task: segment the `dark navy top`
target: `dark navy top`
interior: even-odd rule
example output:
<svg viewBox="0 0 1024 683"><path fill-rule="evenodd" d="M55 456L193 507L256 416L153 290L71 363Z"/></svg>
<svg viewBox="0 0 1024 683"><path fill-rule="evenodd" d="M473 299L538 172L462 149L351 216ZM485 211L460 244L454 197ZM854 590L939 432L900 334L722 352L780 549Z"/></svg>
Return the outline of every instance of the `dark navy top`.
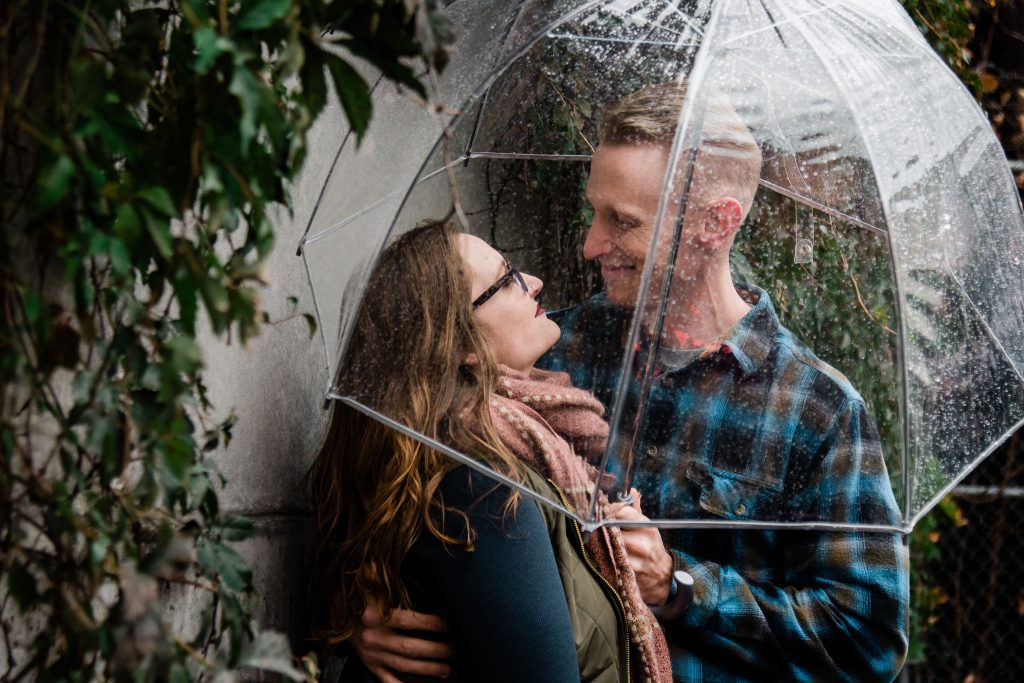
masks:
<svg viewBox="0 0 1024 683"><path fill-rule="evenodd" d="M446 476L438 490L447 506L467 513L475 547L473 552L445 545L427 531L420 535L403 563L403 577L416 611L440 615L448 621L450 639L458 654L453 678L469 681L559 683L579 681L579 669L569 612L548 530L536 502L521 497L515 512L504 512L510 489L466 467L458 467ZM450 512L440 519L444 532L457 538L465 538L465 518Z"/></svg>

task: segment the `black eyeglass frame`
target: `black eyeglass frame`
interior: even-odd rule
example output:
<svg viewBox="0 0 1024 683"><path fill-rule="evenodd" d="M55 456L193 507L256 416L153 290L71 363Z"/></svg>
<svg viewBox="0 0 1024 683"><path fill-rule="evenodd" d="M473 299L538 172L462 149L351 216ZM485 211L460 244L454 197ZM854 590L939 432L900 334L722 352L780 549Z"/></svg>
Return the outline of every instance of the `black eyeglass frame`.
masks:
<svg viewBox="0 0 1024 683"><path fill-rule="evenodd" d="M514 279L522 289L524 293L528 293L529 290L520 270L513 264L506 261L505 264L509 271L499 279L472 302L472 309L476 309L485 303Z"/></svg>

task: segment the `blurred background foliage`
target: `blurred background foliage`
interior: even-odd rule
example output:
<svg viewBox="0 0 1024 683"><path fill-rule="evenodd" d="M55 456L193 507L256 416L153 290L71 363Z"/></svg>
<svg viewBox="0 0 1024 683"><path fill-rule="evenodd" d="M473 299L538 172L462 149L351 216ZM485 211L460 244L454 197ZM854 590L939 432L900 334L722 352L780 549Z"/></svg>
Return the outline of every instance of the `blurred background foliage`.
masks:
<svg viewBox="0 0 1024 683"><path fill-rule="evenodd" d="M1011 164L1018 189L1024 190L1024 82L1024 3L1019 0L900 0L932 45L979 99ZM941 631L950 626L951 596L946 587L951 583L938 577L949 573L948 566L960 566L964 559L964 533L971 524L989 525L992 515L977 505L964 506L950 496L915 528L910 544L913 565L910 662L928 662L921 677L933 680L986 680L982 674L971 670L977 661L1006 661L1008 652L997 648L989 651L983 643L992 643L993 637L975 642L964 633L959 641L971 641L977 660L952 666L948 648L952 645ZM1001 468L993 478L1004 486L1012 482L1008 473L1023 445L1019 433L989 458L983 469ZM973 529L975 543L993 543L1011 529ZM995 613L976 615L979 628L990 630L999 621ZM977 581L987 595L998 594L1003 580ZM1019 585L1006 587L1009 595L1021 594ZM957 611L967 612L966 602ZM930 634L929 629L937 626L938 632ZM968 567L966 576L975 575ZM1013 519L1004 515L999 519Z"/></svg>
<svg viewBox="0 0 1024 683"><path fill-rule="evenodd" d="M212 424L197 330L245 344L268 320L259 303L264 264L274 244L272 209L289 204L288 189L307 156L307 133L333 91L358 139L372 119L370 86L353 67L352 54L373 64L387 79L425 99L430 96L420 77L444 66L451 35L435 0L169 0L165 2L13 0L0 8L0 158L4 172L0 195L0 570L0 679L11 681L232 679L240 669L265 669L299 681L315 672L314 660L294 660L287 639L253 624L247 603L252 572L231 544L252 535L252 522L223 512L217 499L222 480L212 455L231 438L234 418ZM202 608L197 629L176 632L161 610L160 592L174 583Z"/></svg>

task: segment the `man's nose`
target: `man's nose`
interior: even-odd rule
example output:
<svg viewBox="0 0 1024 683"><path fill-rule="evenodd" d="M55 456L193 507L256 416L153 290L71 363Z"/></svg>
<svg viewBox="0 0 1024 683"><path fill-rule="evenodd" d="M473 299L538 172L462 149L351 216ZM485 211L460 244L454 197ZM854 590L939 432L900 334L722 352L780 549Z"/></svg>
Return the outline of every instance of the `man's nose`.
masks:
<svg viewBox="0 0 1024 683"><path fill-rule="evenodd" d="M583 256L588 260L594 260L610 252L612 247L607 230L602 226L599 218L595 216L590 225L587 232L583 247Z"/></svg>

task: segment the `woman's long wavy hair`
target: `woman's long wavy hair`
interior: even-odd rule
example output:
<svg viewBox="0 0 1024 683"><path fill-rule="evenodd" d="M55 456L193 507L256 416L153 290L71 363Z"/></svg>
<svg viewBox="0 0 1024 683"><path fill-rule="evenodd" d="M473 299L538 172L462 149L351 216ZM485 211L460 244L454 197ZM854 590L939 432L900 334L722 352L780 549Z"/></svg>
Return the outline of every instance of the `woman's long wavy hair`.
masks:
<svg viewBox="0 0 1024 683"><path fill-rule="evenodd" d="M448 220L424 223L405 234L386 249L370 279L336 380L338 391L422 433L488 462L495 470L518 479L515 456L501 443L487 409L498 378L497 364L473 316L469 276L457 245L457 232ZM330 624L319 636L333 644L353 636L369 601L378 602L387 617L395 607L409 607L409 600L400 578L401 563L415 541L425 531L445 542L472 548L471 533L467 524L465 538L445 536L436 521L445 508L435 496L440 482L452 466L450 458L387 427L340 401L332 401L329 428L305 482L315 522L313 575L315 592L327 598ZM467 431L461 418L470 410L483 435ZM517 497L509 496L509 510Z"/></svg>

